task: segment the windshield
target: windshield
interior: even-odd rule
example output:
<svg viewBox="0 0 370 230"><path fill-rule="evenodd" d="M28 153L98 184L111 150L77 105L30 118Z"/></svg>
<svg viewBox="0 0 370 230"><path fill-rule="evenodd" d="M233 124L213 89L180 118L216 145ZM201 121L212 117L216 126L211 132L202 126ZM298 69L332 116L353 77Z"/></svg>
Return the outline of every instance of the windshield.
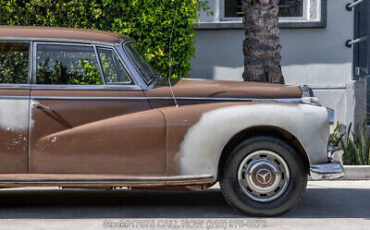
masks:
<svg viewBox="0 0 370 230"><path fill-rule="evenodd" d="M155 74L155 72L144 56L140 51L135 43L130 43L125 46L126 48L127 53L136 67L139 72L140 72L144 80L149 86L153 81L159 77Z"/></svg>

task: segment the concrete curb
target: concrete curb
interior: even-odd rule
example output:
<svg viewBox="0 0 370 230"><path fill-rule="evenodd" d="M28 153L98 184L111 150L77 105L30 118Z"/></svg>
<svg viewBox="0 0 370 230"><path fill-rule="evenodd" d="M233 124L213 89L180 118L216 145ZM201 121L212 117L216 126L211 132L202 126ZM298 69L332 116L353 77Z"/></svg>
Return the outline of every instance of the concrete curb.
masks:
<svg viewBox="0 0 370 230"><path fill-rule="evenodd" d="M345 172L344 177L343 177L338 180L370 180L370 165L368 166L358 166L346 165L344 166L344 170Z"/></svg>

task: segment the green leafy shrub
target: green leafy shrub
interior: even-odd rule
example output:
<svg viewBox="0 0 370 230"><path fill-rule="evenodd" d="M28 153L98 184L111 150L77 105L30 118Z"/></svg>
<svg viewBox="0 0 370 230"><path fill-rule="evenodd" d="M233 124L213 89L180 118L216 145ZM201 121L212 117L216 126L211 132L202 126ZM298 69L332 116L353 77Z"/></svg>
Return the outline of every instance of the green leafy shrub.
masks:
<svg viewBox="0 0 370 230"><path fill-rule="evenodd" d="M359 127L359 134L352 133L352 125L351 123L347 129L342 125L338 122L336 127L334 130L330 143L332 146L341 148L344 152L343 157L343 163L349 165L370 165L370 140L366 130L366 122L364 122L362 126Z"/></svg>
<svg viewBox="0 0 370 230"><path fill-rule="evenodd" d="M95 29L115 32L125 34L133 38L137 41L140 48L158 73L168 77L168 68L170 62L172 67L171 77L175 78L180 77L187 77L190 69L190 61L195 52L194 43L195 34L194 29L194 25L197 21L199 10L208 10L209 8L206 2L199 0L2 0L0 3L0 24L7 25L29 25ZM172 28L174 24L171 49L169 49L169 42L171 39ZM171 61L168 60L170 50Z"/></svg>
<svg viewBox="0 0 370 230"><path fill-rule="evenodd" d="M9 83L15 83L28 84L28 72L29 68L28 63L29 51L29 47L21 43L17 44L11 44L11 45L4 43L0 43L0 83L4 84Z"/></svg>

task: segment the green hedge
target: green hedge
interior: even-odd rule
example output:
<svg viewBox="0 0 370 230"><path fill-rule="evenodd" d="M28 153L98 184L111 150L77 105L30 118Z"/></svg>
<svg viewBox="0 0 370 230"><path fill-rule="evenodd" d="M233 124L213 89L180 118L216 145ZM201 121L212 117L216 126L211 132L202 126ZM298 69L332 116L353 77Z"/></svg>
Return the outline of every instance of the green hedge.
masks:
<svg viewBox="0 0 370 230"><path fill-rule="evenodd" d="M195 34L194 29L194 22L197 22L198 14L199 10L208 10L207 3L200 0L0 0L0 24L7 25L30 25L96 29L116 32L128 35L136 40L138 44L158 73L164 76L168 76L169 54L169 50L168 46L173 23L176 15L175 28L174 26L171 50L171 60L172 72L171 77L175 78L180 77L187 77L190 69L190 61L195 52L194 43Z"/></svg>

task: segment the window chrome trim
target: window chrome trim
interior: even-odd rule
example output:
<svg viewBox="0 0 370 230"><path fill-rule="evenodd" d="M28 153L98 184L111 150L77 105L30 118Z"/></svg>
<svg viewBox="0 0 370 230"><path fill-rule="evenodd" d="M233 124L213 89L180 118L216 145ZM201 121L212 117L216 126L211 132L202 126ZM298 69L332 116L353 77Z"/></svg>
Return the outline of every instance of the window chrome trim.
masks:
<svg viewBox="0 0 370 230"><path fill-rule="evenodd" d="M28 70L27 83L23 83L19 84L15 83L8 83L10 84L4 83L0 83L0 87L3 88L2 85L13 85L15 86L10 88L17 88L18 85L21 88L22 85L26 85L30 84L32 73L32 41L30 40L16 40L0 39L0 43L23 43L28 44L29 48L28 53L29 51L28 60Z"/></svg>
<svg viewBox="0 0 370 230"><path fill-rule="evenodd" d="M146 90L148 86L147 85L143 80L140 73L139 72L134 64L129 57L124 47L127 44L132 42L136 42L133 40L126 40L128 41L123 41L120 45L116 46L116 48L119 54L119 57L126 63L127 67L127 68L130 72L132 77L136 83L137 84L143 89Z"/></svg>
<svg viewBox="0 0 370 230"><path fill-rule="evenodd" d="M106 81L105 83L105 78L102 67L100 57L97 50L97 47L94 45L93 47L94 51L97 61L99 69L100 74L101 76L102 82L105 86Z"/></svg>
<svg viewBox="0 0 370 230"><path fill-rule="evenodd" d="M35 41L33 44L33 76L32 89L52 89L75 90L142 90L142 88L133 81L134 85L127 85L119 84L115 85L111 84L104 84L105 82L104 75L102 75L103 71L100 64L100 59L97 55L97 46L99 47L111 49L113 50L126 69L126 70L130 69L126 67L125 62L122 58L120 54L121 53L116 50L116 46L112 46L112 44L101 44L97 45L94 43L78 43L62 42ZM37 72L37 47L39 44L44 45L53 45L76 46L85 46L93 48L97 59L98 65L100 69L101 75L104 81L102 85L73 85L43 84L37 84L36 78ZM128 72L132 80L133 79L132 74L129 70Z"/></svg>
<svg viewBox="0 0 370 230"><path fill-rule="evenodd" d="M57 39L47 39L28 37L0 37L0 42L20 42L29 43L31 52L30 53L31 57L30 62L30 69L29 84L18 84L20 85L12 84L0 84L0 88L16 88L49 89L59 89L82 90L84 89L89 90L141 90L148 87L142 80L134 65L131 62L127 55L123 49L123 44L130 42L134 42L134 39L122 39L120 43L108 43L90 40ZM36 80L37 70L37 44L53 45L51 44L62 45L72 45L81 46L100 47L112 49L115 53L117 57L121 62L128 73L132 81L133 85L120 84L114 85L112 84L83 86L79 85L45 85L37 84ZM98 61L100 60L97 55Z"/></svg>
<svg viewBox="0 0 370 230"><path fill-rule="evenodd" d="M76 46L91 47L95 55L96 60L98 63L98 67L100 70L100 72L102 71L99 65L98 57L96 55L97 55L95 49L95 44L86 44L76 43L52 42L45 42L41 41L43 42L34 42L35 45L34 50L34 72L33 83L31 84L37 85L37 58L38 46L41 45L47 45L66 46ZM74 85L63 85L66 86L76 86ZM52 85L60 85L58 84L49 84ZM104 77L100 74L101 76L102 79ZM96 86L98 85L94 85L92 86ZM104 80L103 83L104 85Z"/></svg>
<svg viewBox="0 0 370 230"><path fill-rule="evenodd" d="M28 80L28 84L31 84L32 80L33 61L33 42L31 41L29 41L29 58L28 63L29 61Z"/></svg>
<svg viewBox="0 0 370 230"><path fill-rule="evenodd" d="M37 67L37 44L36 42L32 42L32 66L33 64L32 69L32 75L30 84L36 84Z"/></svg>
<svg viewBox="0 0 370 230"><path fill-rule="evenodd" d="M101 70L103 71L102 73L104 77L104 83L108 85L116 85L114 84L121 85L125 85L136 84L134 80L133 79L132 75L128 70L125 63L124 62L120 56L118 50L117 52L116 47L110 46L103 46L100 45L96 46L98 57L101 64L101 60L99 52L99 48L107 50L112 51L115 56L121 64L127 73L130 80L130 81L126 83L124 82L118 82L110 83L106 83L106 81L103 69ZM117 73L117 70L116 71Z"/></svg>

